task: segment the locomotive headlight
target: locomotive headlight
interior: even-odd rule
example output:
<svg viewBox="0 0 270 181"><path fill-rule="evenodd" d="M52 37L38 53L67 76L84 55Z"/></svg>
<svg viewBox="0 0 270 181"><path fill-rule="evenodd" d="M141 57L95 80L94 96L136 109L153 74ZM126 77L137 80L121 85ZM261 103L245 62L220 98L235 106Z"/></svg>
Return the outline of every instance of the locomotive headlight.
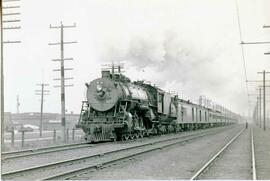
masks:
<svg viewBox="0 0 270 181"><path fill-rule="evenodd" d="M103 91L102 90L102 85L98 84L97 84L96 88L97 92Z"/></svg>

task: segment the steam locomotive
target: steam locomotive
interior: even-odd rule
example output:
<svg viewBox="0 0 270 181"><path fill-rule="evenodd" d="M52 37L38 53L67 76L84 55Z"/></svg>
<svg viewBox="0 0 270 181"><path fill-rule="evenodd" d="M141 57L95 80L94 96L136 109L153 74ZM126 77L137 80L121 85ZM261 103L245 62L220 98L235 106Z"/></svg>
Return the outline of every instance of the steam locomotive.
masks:
<svg viewBox="0 0 270 181"><path fill-rule="evenodd" d="M199 129L216 126L226 125L236 123L240 119L238 115L227 110L210 108L192 103L188 101L181 99L176 95L166 92L159 88L143 81L132 81L127 77L121 73L121 68L119 65L117 73L114 66L111 70L102 70L102 77L94 80L86 84L87 90L86 96L88 100L82 102L81 112L77 127L82 128L85 134L84 140L91 142L95 142L113 140L124 140L141 138L145 136L190 130Z"/></svg>

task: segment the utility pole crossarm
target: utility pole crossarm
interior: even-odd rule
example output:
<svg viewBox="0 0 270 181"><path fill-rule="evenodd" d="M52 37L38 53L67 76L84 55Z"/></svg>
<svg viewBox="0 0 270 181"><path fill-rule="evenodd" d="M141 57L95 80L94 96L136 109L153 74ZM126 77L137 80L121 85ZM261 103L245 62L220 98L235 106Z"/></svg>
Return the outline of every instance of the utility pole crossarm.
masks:
<svg viewBox="0 0 270 181"><path fill-rule="evenodd" d="M20 22L22 20L17 19L13 19L11 20L3 20L3 23L7 23Z"/></svg>
<svg viewBox="0 0 270 181"><path fill-rule="evenodd" d="M68 25L56 26L52 26L50 23L50 27L51 29L55 29L60 28L58 29L63 28L75 28L76 27L76 23L72 24L74 25ZM62 25L62 22L61 23Z"/></svg>
<svg viewBox="0 0 270 181"><path fill-rule="evenodd" d="M10 16L17 15L21 15L21 13L16 12L14 13L3 13L2 16Z"/></svg>
<svg viewBox="0 0 270 181"><path fill-rule="evenodd" d="M10 30L17 29L21 29L21 27L19 26L15 26L11 27L3 27L3 30Z"/></svg>
<svg viewBox="0 0 270 181"><path fill-rule="evenodd" d="M247 94L250 96L258 96L260 94ZM270 95L270 94L266 94L266 95Z"/></svg>
<svg viewBox="0 0 270 181"><path fill-rule="evenodd" d="M21 41L4 41L3 44L10 44L17 43L21 43Z"/></svg>
<svg viewBox="0 0 270 181"><path fill-rule="evenodd" d="M35 90L36 94L37 93L43 92L40 90ZM47 93L51 91L47 90L43 90L44 94L46 91Z"/></svg>
<svg viewBox="0 0 270 181"><path fill-rule="evenodd" d="M65 71L68 70L73 70L73 68L64 68L63 70L65 70ZM53 71L63 71L61 70L63 69L53 69Z"/></svg>
<svg viewBox="0 0 270 181"><path fill-rule="evenodd" d="M264 82L261 80L246 80L246 82L252 83L255 82L253 83L260 82ZM270 80L265 80L266 82L270 82Z"/></svg>
<svg viewBox="0 0 270 181"><path fill-rule="evenodd" d="M75 78L72 77L68 77L70 78L63 78L66 80L71 80ZM57 81L55 80L61 80L61 78L54 78L53 80Z"/></svg>
<svg viewBox="0 0 270 181"><path fill-rule="evenodd" d="M243 41L239 44L246 45L259 44L269 44L270 42L270 41L262 42L243 42Z"/></svg>
<svg viewBox="0 0 270 181"><path fill-rule="evenodd" d="M3 9L9 9L20 8L20 6L4 6Z"/></svg>
<svg viewBox="0 0 270 181"><path fill-rule="evenodd" d="M52 43L47 44L49 45L57 45L66 44L70 44L77 43L77 41L72 41L68 42L64 42L60 43L62 42Z"/></svg>
<svg viewBox="0 0 270 181"><path fill-rule="evenodd" d="M260 85L257 87L270 87L270 85L262 86L264 85Z"/></svg>
<svg viewBox="0 0 270 181"><path fill-rule="evenodd" d="M21 0L19 0L2 0L2 2L17 2Z"/></svg>
<svg viewBox="0 0 270 181"><path fill-rule="evenodd" d="M49 84L41 83L42 84L37 84L35 85L44 86L49 86Z"/></svg>
<svg viewBox="0 0 270 181"><path fill-rule="evenodd" d="M64 87L73 87L75 85L72 84L68 84L70 85L64 85ZM62 85L54 85L55 88L62 87Z"/></svg>
<svg viewBox="0 0 270 181"><path fill-rule="evenodd" d="M259 74L270 73L270 72L264 72L266 71L262 72L256 72Z"/></svg>
<svg viewBox="0 0 270 181"><path fill-rule="evenodd" d="M65 58L62 60L75 60L72 58ZM52 61L63 61L60 59L52 59Z"/></svg>

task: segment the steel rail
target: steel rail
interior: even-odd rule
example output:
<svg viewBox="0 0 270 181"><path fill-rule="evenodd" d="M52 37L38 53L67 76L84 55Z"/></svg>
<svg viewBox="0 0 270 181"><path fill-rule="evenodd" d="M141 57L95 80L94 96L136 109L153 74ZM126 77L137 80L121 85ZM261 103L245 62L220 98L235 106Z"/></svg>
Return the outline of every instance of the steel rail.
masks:
<svg viewBox="0 0 270 181"><path fill-rule="evenodd" d="M231 144L232 143L243 133L246 128L244 128L237 134L235 134L237 135L233 137L225 146L220 149L221 150L217 152L219 153L217 153L205 164L189 179L192 180L197 180L198 178L203 172L206 168L208 168L211 163L220 155L224 152L226 148L228 148Z"/></svg>
<svg viewBox="0 0 270 181"><path fill-rule="evenodd" d="M2 178L6 179L8 177L14 179L13 177L19 174L20 178L22 175L25 171L26 172L45 169L49 167L57 166L61 166L64 164L69 164L73 162L80 161L93 158L96 157L100 157L106 155L106 156L115 153L132 150L133 149L151 146L154 144L163 143L179 139L184 139L185 137L186 139L169 144L166 147L185 142L201 137L219 132L220 132L220 129L216 130L213 130L191 134L189 135L182 135L178 137L168 139L164 140L153 141L153 142L143 144L124 148L106 152L102 153L85 156L84 156L77 158L69 159L52 163L40 165L28 168L21 169L9 172L3 173L2 171ZM67 174L68 173L63 173L63 172L56 175L43 178L40 180L45 180L54 178L55 177L61 177ZM80 171L83 169L87 169L85 168L79 168L81 169L73 170L72 173ZM100 166L96 165L93 167L97 168ZM158 149L162 149L160 146ZM186 138L187 137L193 137L191 138ZM228 129L224 129L224 131L226 130ZM89 167L90 166L86 167L89 168ZM71 171L68 172L71 173Z"/></svg>
<svg viewBox="0 0 270 181"><path fill-rule="evenodd" d="M32 156L37 155L44 154L61 151L69 150L73 149L77 149L85 147L93 147L94 145L89 142L84 142L80 143L68 144L54 146L37 148L35 149L30 149L15 151L7 152L3 152L2 155L2 161L6 161L12 159L20 158L21 157ZM124 142L129 142L134 140L127 140ZM99 146L105 144L104 142L103 144L99 144ZM72 147L75 146L74 148L70 148L68 147ZM144 138L140 139L143 140ZM61 149L62 148L64 149Z"/></svg>
<svg viewBox="0 0 270 181"><path fill-rule="evenodd" d="M87 147L88 144L90 146L88 147L93 147L95 145L88 142L83 142L81 143L67 144L54 146L46 147L42 147L38 148L21 150L17 151L3 152L2 155L2 161L6 161L6 160L18 158L26 156L31 156L40 154L44 154L53 152L62 151L72 149L74 148L67 148L72 146L76 146L85 145L80 147L75 147L74 149L83 147ZM135 140L127 140L124 142L128 142L133 141ZM98 144L99 146L105 144L105 143L101 144ZM142 138L140 139L142 140L146 138L146 137ZM63 148L65 149L60 149ZM50 150L51 149L53 150Z"/></svg>
<svg viewBox="0 0 270 181"><path fill-rule="evenodd" d="M186 142L199 138L216 133L217 132L215 129L215 131L208 133L205 134L199 133L191 135L183 136L186 137L194 136L195 137L188 138L178 141L171 143L166 144L162 146L158 146L154 148L152 148L142 151L137 152L126 156L122 156L122 157L105 161L101 164L96 164L89 166L85 166L85 167L67 171L50 176L39 179L40 180L60 180L69 179L73 177L82 172L84 172L93 169L99 169L107 165L110 165L116 163L120 161L126 160L140 155L158 150L161 150L168 147L176 145L182 143ZM160 143L170 141L172 140L170 139L166 140L158 141L154 143L149 143L142 146L157 144L155 143ZM184 137L177 137L179 138L174 138L176 139L180 139ZM137 147L136 145L135 148Z"/></svg>
<svg viewBox="0 0 270 181"><path fill-rule="evenodd" d="M33 156L33 155L49 153L59 151L71 149L74 149L84 147L89 147L93 146L86 142L82 142L84 143L67 144L55 146L48 147L44 147L33 149L29 149L17 151L5 152L2 153L2 161L10 159L13 159L26 156Z"/></svg>
<svg viewBox="0 0 270 181"><path fill-rule="evenodd" d="M252 176L253 180L257 180L256 171L256 163L255 154L254 139L253 132L253 128L251 128L251 141L252 155Z"/></svg>

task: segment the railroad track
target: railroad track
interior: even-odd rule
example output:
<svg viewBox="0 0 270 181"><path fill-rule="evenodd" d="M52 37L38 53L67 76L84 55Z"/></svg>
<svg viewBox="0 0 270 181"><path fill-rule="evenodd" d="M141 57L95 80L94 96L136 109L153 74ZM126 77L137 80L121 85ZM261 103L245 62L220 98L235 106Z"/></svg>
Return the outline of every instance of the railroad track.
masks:
<svg viewBox="0 0 270 181"><path fill-rule="evenodd" d="M221 129L215 130L208 130L204 132L196 133L163 140L154 141L149 143L145 143L138 145L115 150L87 156L83 156L78 158L73 159L69 159L57 162L41 165L36 166L13 171L2 173L2 178L5 180L11 179L14 180L22 179L37 180L47 180L68 179L82 173L87 172L90 170L95 170L107 166L115 164L124 160L127 160L140 155L158 150L172 146L190 141L196 139L209 135L221 132ZM228 129L222 129L223 132Z"/></svg>
<svg viewBox="0 0 270 181"><path fill-rule="evenodd" d="M38 148L34 149L20 150L21 151L3 152L2 155L2 161L8 161L12 159L18 159L16 158L31 156L44 154L61 151L68 150L77 149L86 147L90 147L94 146L88 143L76 143L74 144L67 144L55 146Z"/></svg>
<svg viewBox="0 0 270 181"><path fill-rule="evenodd" d="M95 144L91 144L87 142L85 142L81 143L67 144L55 146L45 147L30 149L15 151L7 152L3 152L1 161L5 163L6 162L14 160L18 158L28 157L33 156L38 156L55 152L64 151L68 150L84 148L89 147L93 147L97 145L100 146L106 144L106 142L104 143ZM133 140L127 140L125 141L120 141L127 143L135 141ZM149 138L147 137L146 137L139 139L143 141L144 140Z"/></svg>
<svg viewBox="0 0 270 181"><path fill-rule="evenodd" d="M33 156L38 156L43 154L47 154L55 152L68 150L84 148L88 147L92 147L97 144L91 144L87 142L83 142L85 143L81 143L67 144L55 146L45 147L30 149L15 151L7 152L3 152L2 155L2 162L5 162L19 158ZM134 141L135 140L126 140L124 141L120 141L126 143ZM148 138L149 137L143 137L145 138L141 138L142 141ZM98 144L99 146L105 144L106 144L106 142L104 143L100 143Z"/></svg>
<svg viewBox="0 0 270 181"><path fill-rule="evenodd" d="M253 180L257 180L256 164L255 149L254 145L254 141L253 128L251 128L251 143L252 157L252 178Z"/></svg>
<svg viewBox="0 0 270 181"><path fill-rule="evenodd" d="M232 143L236 141L246 129L247 128L244 128L238 133L227 143L212 157L189 179L192 180L196 180L200 179L200 177L205 171L209 169L210 165L212 165L218 157L220 157L222 153L229 148L232 144ZM252 128L250 129L251 135L251 147L252 165L252 179L255 180L256 180L256 167L255 163L256 163L255 159L254 144L253 134L253 130Z"/></svg>

